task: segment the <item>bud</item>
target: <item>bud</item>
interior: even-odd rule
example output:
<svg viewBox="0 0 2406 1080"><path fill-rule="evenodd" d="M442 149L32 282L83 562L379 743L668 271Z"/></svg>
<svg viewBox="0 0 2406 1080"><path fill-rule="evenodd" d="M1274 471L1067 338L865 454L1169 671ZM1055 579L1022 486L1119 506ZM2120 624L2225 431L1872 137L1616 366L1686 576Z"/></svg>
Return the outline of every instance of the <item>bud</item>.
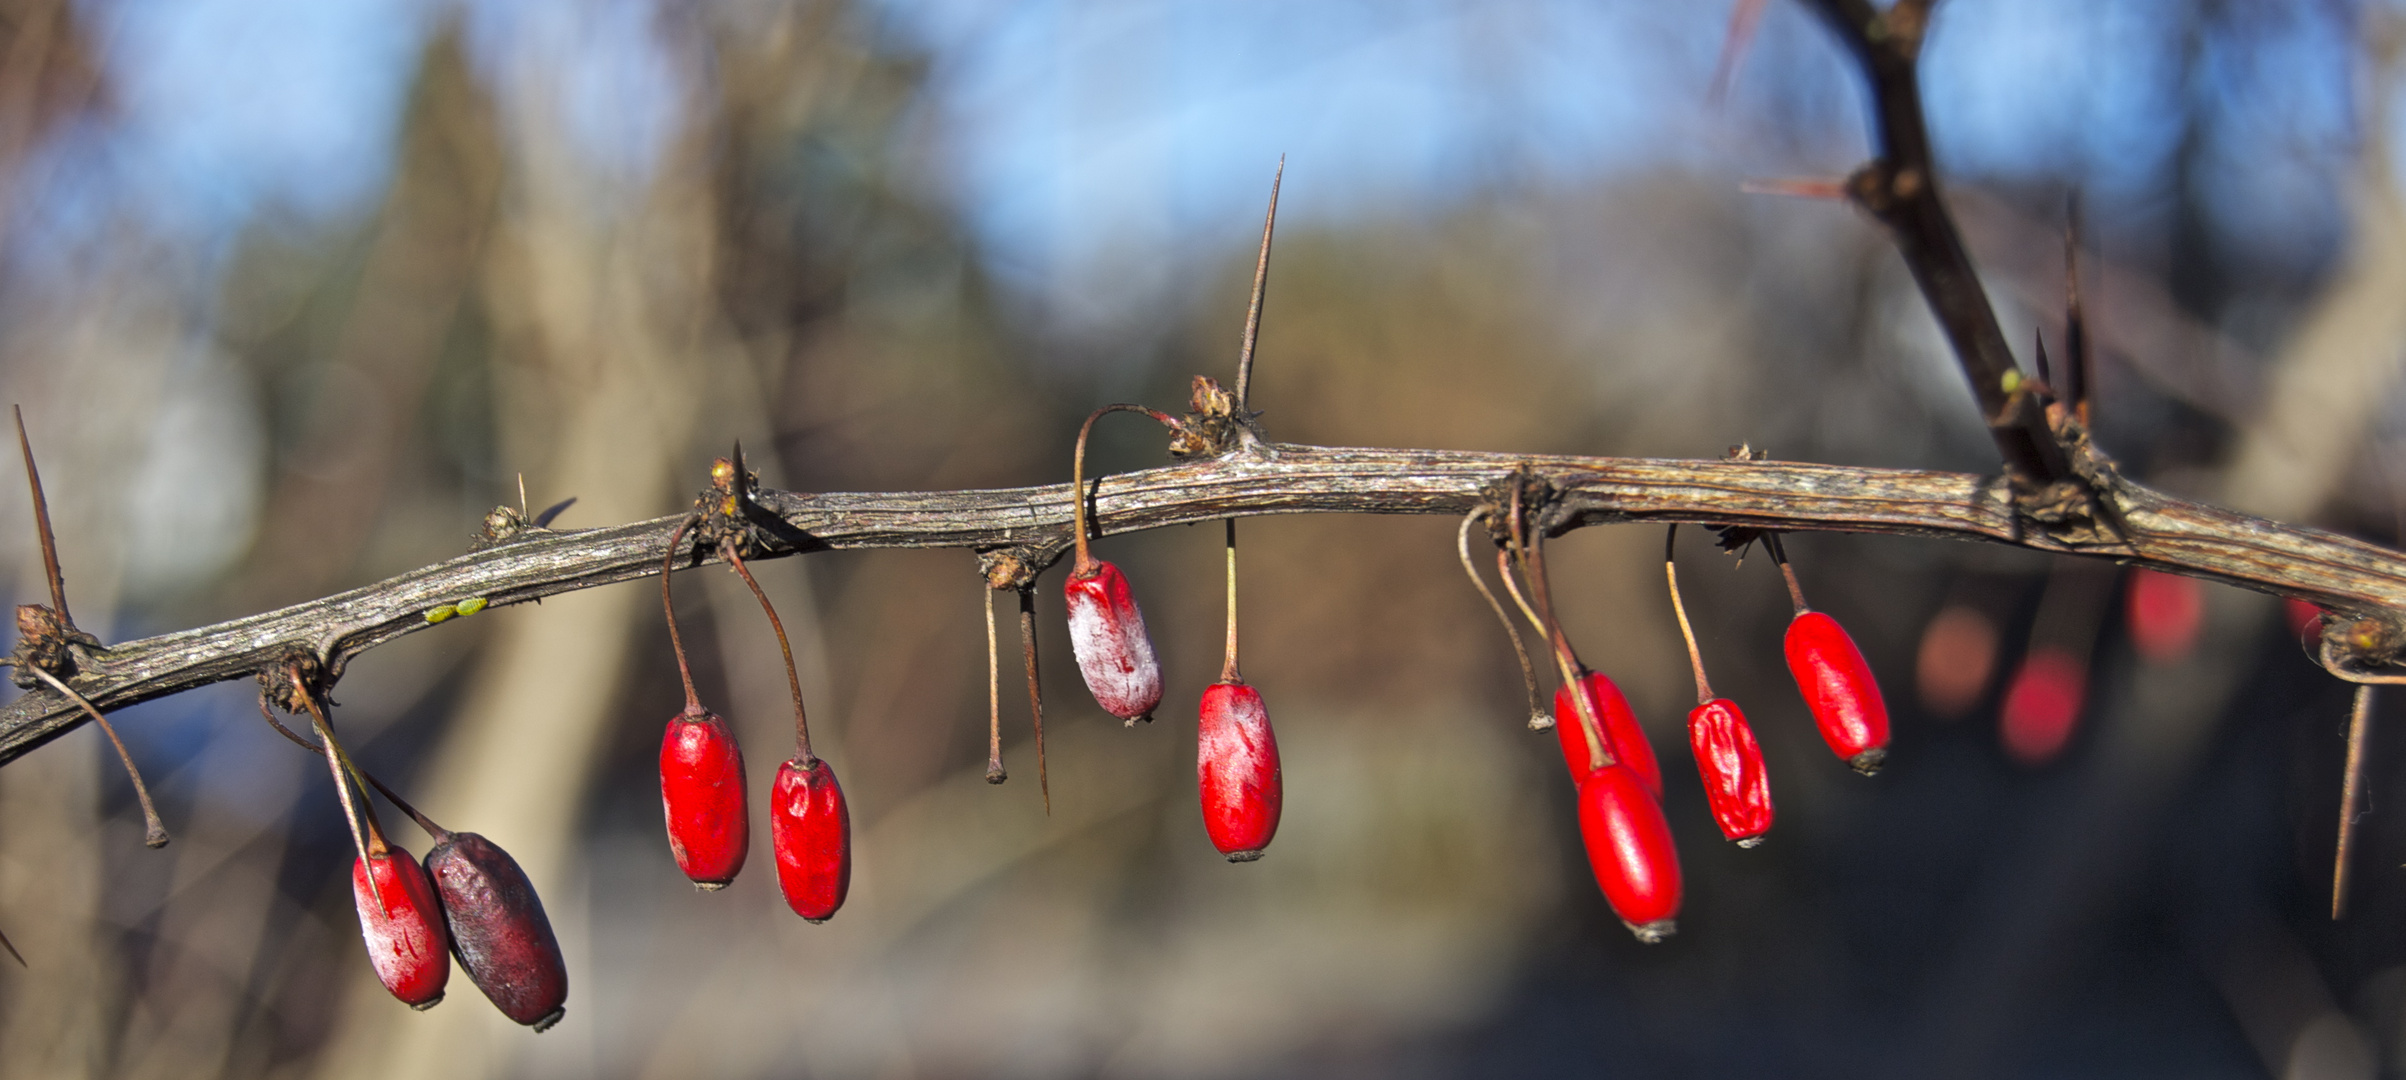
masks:
<svg viewBox="0 0 2406 1080"><path fill-rule="evenodd" d="M844 797L832 769L824 759L812 759L806 764L798 758L784 762L774 783L771 798L772 842L781 890L794 912L812 923L824 922L840 908L848 892L851 867L849 816Z"/></svg>
<svg viewBox="0 0 2406 1080"><path fill-rule="evenodd" d="M1608 903L1640 941L1654 943L1672 934L1681 900L1682 883L1676 850L1661 806L1632 768L1618 764L1596 771L1581 780L1578 788L1580 829L1591 866Z"/></svg>
<svg viewBox="0 0 2406 1080"><path fill-rule="evenodd" d="M450 970L450 943L442 908L425 873L409 853L395 846L355 861L353 879L355 902L367 951L380 980L396 998L422 1011L442 1001Z"/></svg>
<svg viewBox="0 0 2406 1080"><path fill-rule="evenodd" d="M1161 671L1141 615L1124 575L1110 562L1095 559L1088 573L1073 570L1064 583L1072 647L1088 689L1104 710L1127 721L1148 720L1163 696Z"/></svg>
<svg viewBox="0 0 2406 1080"><path fill-rule="evenodd" d="M1785 652L1789 668L1826 744L1860 773L1876 773L1885 761L1890 734L1888 717L1879 686L1854 642L1833 618L1819 611L1800 611L1785 635Z"/></svg>
<svg viewBox="0 0 2406 1080"><path fill-rule="evenodd" d="M1726 838L1745 847L1755 847L1773 823L1774 810L1764 763L1755 737L1740 709L1728 699L1715 698L1691 710L1688 720L1690 742L1713 815Z"/></svg>
<svg viewBox="0 0 2406 1080"><path fill-rule="evenodd" d="M547 1030L563 1016L568 984L562 954L537 894L521 868L503 850L479 834L461 832L444 835L426 857L425 866L440 897L454 951L471 979L506 1016L539 1032Z"/></svg>
<svg viewBox="0 0 2406 1080"><path fill-rule="evenodd" d="M667 726L659 756L661 792L668 839L679 869L703 891L724 888L741 870L747 858L749 831L745 791L745 772L738 740L723 719L714 713L686 711L672 718Z"/></svg>
<svg viewBox="0 0 2406 1080"><path fill-rule="evenodd" d="M1282 775L1276 739L1258 690L1243 683L1216 683L1207 688L1201 699L1198 745L1198 780L1203 818L1212 842L1232 863L1258 860L1276 833L1282 810Z"/></svg>
<svg viewBox="0 0 2406 1080"><path fill-rule="evenodd" d="M1605 751L1618 762L1630 767L1658 799L1662 790L1662 772L1643 728L1617 685L1600 672L1588 671L1579 678L1602 730ZM1593 770L1580 714L1567 685L1558 689L1554 700L1555 730L1566 761L1575 780L1583 778Z"/></svg>

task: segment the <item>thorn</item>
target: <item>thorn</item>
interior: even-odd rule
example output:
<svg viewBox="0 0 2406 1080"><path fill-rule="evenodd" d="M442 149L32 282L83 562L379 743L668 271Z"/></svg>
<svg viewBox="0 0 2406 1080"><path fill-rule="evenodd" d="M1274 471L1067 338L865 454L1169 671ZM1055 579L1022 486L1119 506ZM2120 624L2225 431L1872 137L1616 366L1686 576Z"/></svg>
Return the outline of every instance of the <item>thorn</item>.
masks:
<svg viewBox="0 0 2406 1080"><path fill-rule="evenodd" d="M522 471L516 474L517 487L520 498L520 521L528 520L528 502L523 473Z"/></svg>
<svg viewBox="0 0 2406 1080"><path fill-rule="evenodd" d="M2362 684L2357 690L2348 730L2338 837L2334 863L2331 916L2335 922L2342 917L2345 907L2347 879L2358 815L2357 809L2362 793L2363 747L2367 737L2374 687Z"/></svg>
<svg viewBox="0 0 2406 1080"><path fill-rule="evenodd" d="M2082 201L2079 189L2075 187L2067 194L2067 220L2065 238L2065 268L2067 288L2065 395L2083 426L2089 422L2090 350L2078 270L2078 253L2083 224Z"/></svg>
<svg viewBox="0 0 2406 1080"><path fill-rule="evenodd" d="M62 575L57 557L53 532L43 491L20 406L12 406L30 490L47 581L55 610L63 624L72 629L73 623L64 595Z"/></svg>
<svg viewBox="0 0 2406 1080"><path fill-rule="evenodd" d="M1807 178L1777 178L1741 181L1740 190L1745 193L1783 196L1817 200L1845 201L1851 196L1845 179Z"/></svg>
<svg viewBox="0 0 2406 1080"><path fill-rule="evenodd" d="M538 528L546 527L562 513L578 501L577 497L572 496L551 506L531 519L531 524Z"/></svg>
<svg viewBox="0 0 2406 1080"><path fill-rule="evenodd" d="M1749 47L1766 5L1765 0L1739 0L1733 7L1729 24L1707 97L1708 106L1717 110L1724 105L1739 62Z"/></svg>
<svg viewBox="0 0 2406 1080"><path fill-rule="evenodd" d="M1251 294L1240 355L1236 389L1237 410L1241 417L1248 406L1250 376L1266 289L1266 283L1280 189L1282 185L1285 157L1282 153L1274 178Z"/></svg>
<svg viewBox="0 0 2406 1080"><path fill-rule="evenodd" d="M9 954L23 967L29 968L30 966L22 955L4 933L0 933L0 947L4 947Z"/></svg>
<svg viewBox="0 0 2406 1080"><path fill-rule="evenodd" d="M2034 326L2035 358L2035 366L2039 382L2051 385L2053 381L2050 360L2046 347L2042 330Z"/></svg>

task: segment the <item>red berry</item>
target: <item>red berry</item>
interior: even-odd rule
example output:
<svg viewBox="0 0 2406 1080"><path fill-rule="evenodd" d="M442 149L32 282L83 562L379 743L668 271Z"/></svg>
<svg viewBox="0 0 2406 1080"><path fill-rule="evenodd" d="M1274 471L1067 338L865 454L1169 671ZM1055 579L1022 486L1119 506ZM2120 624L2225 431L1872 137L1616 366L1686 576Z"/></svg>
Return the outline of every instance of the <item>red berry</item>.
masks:
<svg viewBox="0 0 2406 1080"><path fill-rule="evenodd" d="M2126 619L2134 648L2142 658L2155 663L2171 663L2183 658L2193 647L2203 626L2205 597L2202 583L2194 578L2163 573L2144 568L2135 568L2130 575L2126 598Z"/></svg>
<svg viewBox="0 0 2406 1080"><path fill-rule="evenodd" d="M1806 611L1795 616L1785 637L1785 652L1790 670L1825 742L1840 757L1866 776L1877 771L1885 760L1890 733L1888 716L1879 687L1855 643L1832 617L1818 611Z"/></svg>
<svg viewBox="0 0 2406 1080"><path fill-rule="evenodd" d="M1064 582L1071 642L1085 682L1100 706L1112 714L1130 721L1149 718L1163 696L1161 672L1141 614L1124 575L1110 562L1096 560L1087 575L1073 571Z"/></svg>
<svg viewBox="0 0 2406 1080"><path fill-rule="evenodd" d="M1615 912L1641 941L1656 942L1671 934L1681 901L1681 876L1676 850L1660 805L1633 768L1617 764L1592 773L1579 782L1579 822L1588 857L1600 888Z"/></svg>
<svg viewBox="0 0 2406 1080"><path fill-rule="evenodd" d="M426 873L406 851L391 845L385 854L355 860L353 878L355 902L370 960L381 981L396 998L416 1009L428 1009L442 1000L450 971L450 941L441 907Z"/></svg>
<svg viewBox="0 0 2406 1080"><path fill-rule="evenodd" d="M1282 774L1275 736L1259 692L1247 684L1214 683L1202 694L1198 746L1198 780L1203 818L1213 843L1232 863L1258 859L1277 831L1282 809Z"/></svg>
<svg viewBox="0 0 2406 1080"><path fill-rule="evenodd" d="M548 1029L563 1016L567 982L563 956L536 892L522 870L506 852L476 833L445 834L425 858L425 867L441 900L453 949L470 978L505 1015L540 1032Z"/></svg>
<svg viewBox="0 0 2406 1080"><path fill-rule="evenodd" d="M659 757L661 792L669 843L680 870L702 890L725 888L743 867L747 858L749 833L743 761L737 739L725 721L714 713L687 711L668 721Z"/></svg>
<svg viewBox="0 0 2406 1080"><path fill-rule="evenodd" d="M2324 611L2320 607L2309 602L2293 598L2286 598L2284 606L2285 616L2294 636L2303 637L2311 631L2319 634L2319 628Z"/></svg>
<svg viewBox="0 0 2406 1080"><path fill-rule="evenodd" d="M1766 770L1755 736L1739 708L1727 699L1716 698L1692 709L1688 720L1690 741L1712 812L1726 838L1751 848L1773 824L1774 810Z"/></svg>
<svg viewBox="0 0 2406 1080"><path fill-rule="evenodd" d="M2067 743L2083 709L2087 673L2084 665L2063 649L2044 645L2030 652L2010 683L2000 712L2001 738L2009 754L2026 765L2043 764L2057 755Z"/></svg>
<svg viewBox="0 0 2406 1080"><path fill-rule="evenodd" d="M824 759L813 759L807 764L791 758L780 767L771 795L772 840L781 891L796 914L813 923L825 922L841 907L848 893L851 865L849 816L844 797L832 769Z"/></svg>
<svg viewBox="0 0 2406 1080"><path fill-rule="evenodd" d="M1663 785L1660 767L1643 728L1619 688L1601 672L1588 671L1579 678L1601 727L1605 749L1615 760L1632 768L1658 799ZM1554 699L1555 728L1567 765L1575 779L1582 779L1593 770L1579 710L1567 686L1558 689Z"/></svg>

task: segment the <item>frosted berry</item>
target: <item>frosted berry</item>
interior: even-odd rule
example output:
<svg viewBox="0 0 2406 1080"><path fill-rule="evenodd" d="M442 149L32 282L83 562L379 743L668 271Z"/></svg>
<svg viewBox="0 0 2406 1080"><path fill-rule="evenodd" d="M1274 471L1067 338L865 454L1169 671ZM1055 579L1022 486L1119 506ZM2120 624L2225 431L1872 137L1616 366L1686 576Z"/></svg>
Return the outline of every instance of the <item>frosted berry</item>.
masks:
<svg viewBox="0 0 2406 1080"><path fill-rule="evenodd" d="M1162 674L1140 612L1124 575L1108 561L1093 560L1091 567L1071 572L1064 585L1072 647L1086 684L1101 708L1127 721L1148 720L1163 698Z"/></svg>

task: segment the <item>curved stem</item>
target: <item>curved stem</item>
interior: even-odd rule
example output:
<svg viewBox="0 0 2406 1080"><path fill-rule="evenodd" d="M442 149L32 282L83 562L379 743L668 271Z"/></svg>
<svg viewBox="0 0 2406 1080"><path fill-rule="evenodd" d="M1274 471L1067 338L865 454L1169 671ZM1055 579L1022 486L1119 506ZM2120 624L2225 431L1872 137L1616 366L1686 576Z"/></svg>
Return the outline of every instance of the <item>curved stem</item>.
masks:
<svg viewBox="0 0 2406 1080"><path fill-rule="evenodd" d="M735 543L731 540L722 545L722 552L735 572L741 577L763 609L779 643L796 715L797 759L806 769L817 761L811 749L805 705L788 637L773 606L749 571Z"/></svg>
<svg viewBox="0 0 2406 1080"><path fill-rule="evenodd" d="M1090 554L1087 504L1089 496L1084 483L1083 462L1089 437L1096 422L1104 415L1115 412L1135 412L1145 414L1175 431L1178 422L1167 414L1144 406L1128 403L1115 403L1100 407L1088 416L1081 426L1073 454L1073 532L1075 548L1075 561L1072 573L1080 577L1090 577L1094 572L1094 562Z"/></svg>
<svg viewBox="0 0 2406 1080"><path fill-rule="evenodd" d="M1249 383L1266 287L1267 275L1285 157L1282 153L1274 179L1248 309L1236 383L1236 401L1240 416L1246 411L1249 395Z"/></svg>
<svg viewBox="0 0 2406 1080"><path fill-rule="evenodd" d="M1535 674L1526 647L1509 615L1478 572L1471 558L1468 541L1471 526L1490 515L1484 507L1465 515L1458 530L1458 552L1466 575L1499 620L1511 643L1522 674L1529 707L1529 727L1533 730L1543 730L1553 724L1552 718L1544 712L1540 698Z"/></svg>
<svg viewBox="0 0 2406 1080"><path fill-rule="evenodd" d="M1784 551L1784 546L1777 531L1766 531L1763 535L1766 546L1782 574L1792 600L1794 616L1801 616L1811 610L1804 599L1799 582Z"/></svg>
<svg viewBox="0 0 2406 1080"><path fill-rule="evenodd" d="M20 666L21 670L28 671L82 708L100 727L114 748L129 776L145 821L145 845L155 849L166 845L170 838L157 811L143 779L124 744L102 712L92 703L61 680L36 664L28 663Z"/></svg>
<svg viewBox="0 0 2406 1080"><path fill-rule="evenodd" d="M1539 633L1551 640L1553 658L1581 722L1582 735L1590 754L1590 770L1603 768L1616 762L1603 737L1600 719L1580 677L1584 672L1552 612L1547 581L1543 571L1542 554L1532 551L1526 529L1521 486L1514 484L1507 522L1511 543L1511 554L1517 557L1532 594L1536 597L1536 610L1532 611L1527 600L1513 586L1508 572L1503 573L1505 583L1524 613L1536 623ZM1499 572L1505 569L1499 552Z"/></svg>
<svg viewBox="0 0 2406 1080"><path fill-rule="evenodd" d="M373 857L385 857L388 849L367 805L363 794L355 802L350 779L346 776L340 751L330 728L297 666L286 668L288 678L310 714L321 744L360 861L364 866ZM373 900L388 911L375 874L371 871L366 874ZM362 832L363 815L367 823L365 836Z"/></svg>
<svg viewBox="0 0 2406 1080"><path fill-rule="evenodd" d="M445 842L453 835L432 821L375 776L357 765L337 743L334 751L342 756L347 769L353 777L372 787L408 816L438 844ZM259 710L263 720L282 736L313 756L324 753L323 745L311 742L277 720L270 711L266 697L263 693L258 700Z"/></svg>
<svg viewBox="0 0 2406 1080"><path fill-rule="evenodd" d="M1219 682L1227 684L1239 684L1243 683L1238 664L1239 636L1237 610L1237 564L1236 519L1226 519L1226 583L1227 615L1224 665Z"/></svg>
<svg viewBox="0 0 2406 1080"><path fill-rule="evenodd" d="M1677 525L1668 526L1666 534L1665 564L1670 594L1676 615L1691 661L1700 705L1713 699L1696 639L1683 604L1677 579L1675 563L1673 556Z"/></svg>
<svg viewBox="0 0 2406 1080"><path fill-rule="evenodd" d="M677 553L689 528L698 522L698 518L688 516L672 533L662 567L660 585L664 612L686 699L685 713L689 716L698 716L705 712L700 703L682 644L680 630L674 613L670 582Z"/></svg>

